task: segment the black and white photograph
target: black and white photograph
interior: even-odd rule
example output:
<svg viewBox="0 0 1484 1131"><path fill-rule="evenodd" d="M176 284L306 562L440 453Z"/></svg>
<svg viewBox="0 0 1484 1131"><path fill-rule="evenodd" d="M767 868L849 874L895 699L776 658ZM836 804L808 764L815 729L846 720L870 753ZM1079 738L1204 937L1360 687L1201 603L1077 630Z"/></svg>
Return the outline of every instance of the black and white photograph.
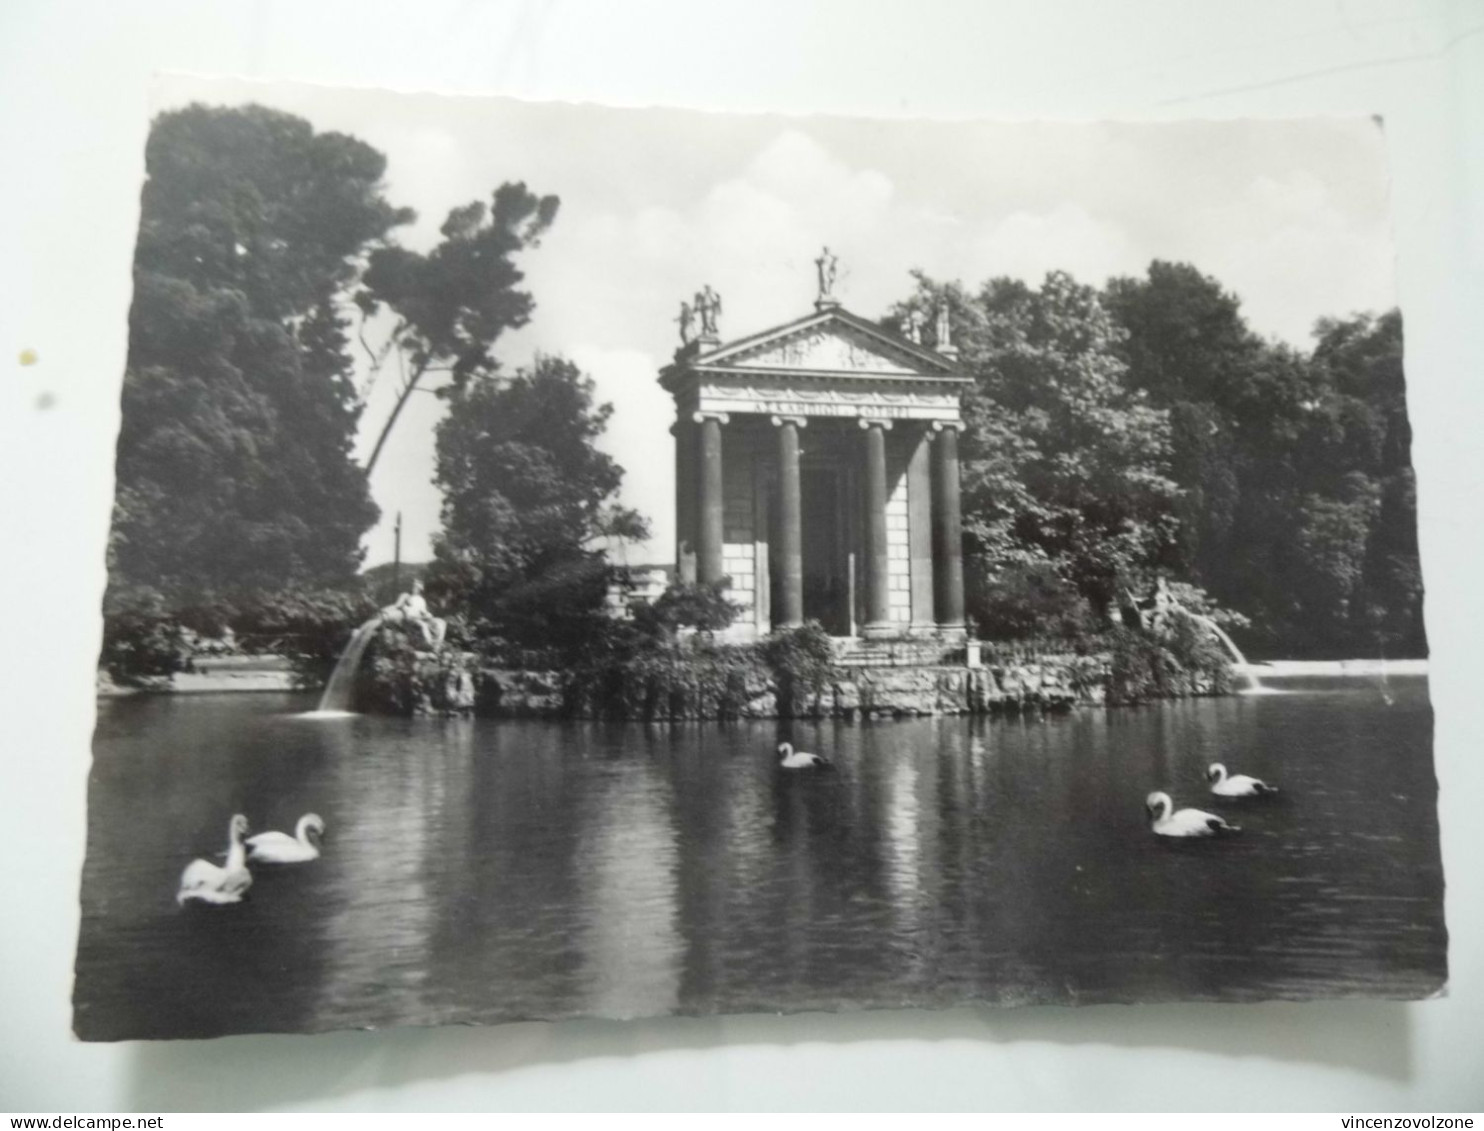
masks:
<svg viewBox="0 0 1484 1131"><path fill-rule="evenodd" d="M153 85L122 390L73 999L75 1035L98 1042L572 1019L1115 1003L1426 999L1445 994L1448 969L1418 516L1383 121L1365 116L1081 123L719 113L172 75Z"/></svg>

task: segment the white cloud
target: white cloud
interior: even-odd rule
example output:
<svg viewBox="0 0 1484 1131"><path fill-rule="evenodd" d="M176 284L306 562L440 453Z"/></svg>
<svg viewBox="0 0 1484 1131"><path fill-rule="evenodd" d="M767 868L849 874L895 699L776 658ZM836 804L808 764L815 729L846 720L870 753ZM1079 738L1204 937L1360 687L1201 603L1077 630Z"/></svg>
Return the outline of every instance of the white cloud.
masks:
<svg viewBox="0 0 1484 1131"><path fill-rule="evenodd" d="M654 356L635 350L610 350L588 345L574 345L566 354L594 380L596 402L613 404L614 412L599 446L625 470L619 501L640 511L650 521L651 537L648 547L634 547L633 562L667 560L674 547L675 530L673 502L675 489L673 441L667 430L674 413L671 400L655 379L659 366Z"/></svg>
<svg viewBox="0 0 1484 1131"><path fill-rule="evenodd" d="M1260 331L1300 345L1307 345L1314 320L1324 315L1343 316L1362 310L1378 311L1395 304L1393 251L1384 220L1356 218L1338 205L1324 182L1312 173L1300 170L1281 178L1263 175L1253 179L1241 196L1224 205L1201 210L1202 223L1211 234L1196 263L1241 297L1248 320Z"/></svg>
<svg viewBox="0 0 1484 1131"><path fill-rule="evenodd" d="M1051 270L1065 270L1084 282L1100 286L1111 275L1142 272L1147 262L1122 230L1110 222L1096 218L1083 207L1072 204L1062 204L1048 211L1036 212L1018 210L1000 219L987 221L972 242L963 271L964 278L977 282L996 275L1010 275L1036 284Z"/></svg>

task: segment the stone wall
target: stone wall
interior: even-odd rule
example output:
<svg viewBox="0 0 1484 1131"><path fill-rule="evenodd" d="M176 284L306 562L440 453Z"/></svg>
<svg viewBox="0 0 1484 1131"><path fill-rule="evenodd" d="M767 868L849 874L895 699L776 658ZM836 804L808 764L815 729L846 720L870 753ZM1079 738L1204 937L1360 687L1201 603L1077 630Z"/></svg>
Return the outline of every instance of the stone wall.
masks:
<svg viewBox="0 0 1484 1131"><path fill-rule="evenodd" d="M838 669L820 692L801 696L791 712L800 717L878 718L958 714L984 714L1066 710L1077 704L1100 704L1106 701L1107 660L1097 657L1055 656L1017 665L969 668L959 665ZM522 672L487 668L482 672L477 702L478 714L494 717L591 717L597 712L579 689L565 688L561 672ZM618 711L625 717L650 720L714 718L722 713L703 691L692 694L669 694L661 701L635 693ZM745 718L779 717L779 692L770 679L752 678L740 692L737 705L724 713Z"/></svg>

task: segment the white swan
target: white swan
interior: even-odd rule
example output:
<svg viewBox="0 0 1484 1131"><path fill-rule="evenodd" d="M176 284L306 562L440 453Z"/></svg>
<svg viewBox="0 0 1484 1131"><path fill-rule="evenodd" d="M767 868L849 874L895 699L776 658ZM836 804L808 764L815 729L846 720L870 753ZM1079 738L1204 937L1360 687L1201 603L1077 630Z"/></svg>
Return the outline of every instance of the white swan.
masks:
<svg viewBox="0 0 1484 1131"><path fill-rule="evenodd" d="M1276 794L1279 789L1257 778L1241 774L1228 776L1226 768L1222 763L1212 763L1207 770L1207 778L1211 783L1210 792L1217 796L1230 798L1235 797L1247 797Z"/></svg>
<svg viewBox="0 0 1484 1131"><path fill-rule="evenodd" d="M1152 831L1157 835L1167 837L1205 837L1240 832L1240 828L1229 824L1221 817L1200 810L1190 809L1173 810L1173 803L1169 795L1163 792L1155 792L1148 795L1145 805L1150 819Z"/></svg>
<svg viewBox="0 0 1484 1131"><path fill-rule="evenodd" d="M316 859L321 855L317 840L325 834L325 822L317 814L309 813L301 817L297 823L294 837L279 831L264 832L250 838L246 841L249 852L248 859L253 862L269 864L286 864L308 862Z"/></svg>
<svg viewBox="0 0 1484 1131"><path fill-rule="evenodd" d="M252 883L252 876L246 865L243 837L249 828L247 818L239 813L231 818L229 826L229 844L225 864L220 866L199 858L191 862L183 871L177 897L178 905L193 899L212 904L229 904L241 902Z"/></svg>
<svg viewBox="0 0 1484 1131"><path fill-rule="evenodd" d="M789 770L820 769L830 769L834 766L828 759L816 754L795 751L791 743L783 742L778 745L778 751L781 756L780 767Z"/></svg>

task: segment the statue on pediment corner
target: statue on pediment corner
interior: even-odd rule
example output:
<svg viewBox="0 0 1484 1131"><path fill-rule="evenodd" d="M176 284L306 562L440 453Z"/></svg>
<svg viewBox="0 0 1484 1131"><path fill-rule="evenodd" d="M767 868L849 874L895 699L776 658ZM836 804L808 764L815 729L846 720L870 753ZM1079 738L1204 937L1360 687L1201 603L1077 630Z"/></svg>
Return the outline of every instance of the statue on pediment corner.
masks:
<svg viewBox="0 0 1484 1131"><path fill-rule="evenodd" d="M718 337L717 318L722 308L721 297L707 283L694 299L694 312L701 322L701 338L714 339Z"/></svg>
<svg viewBox="0 0 1484 1131"><path fill-rule="evenodd" d="M922 311L914 308L907 313L901 320L901 335L914 344L922 345L922 334L926 321L926 317Z"/></svg>

